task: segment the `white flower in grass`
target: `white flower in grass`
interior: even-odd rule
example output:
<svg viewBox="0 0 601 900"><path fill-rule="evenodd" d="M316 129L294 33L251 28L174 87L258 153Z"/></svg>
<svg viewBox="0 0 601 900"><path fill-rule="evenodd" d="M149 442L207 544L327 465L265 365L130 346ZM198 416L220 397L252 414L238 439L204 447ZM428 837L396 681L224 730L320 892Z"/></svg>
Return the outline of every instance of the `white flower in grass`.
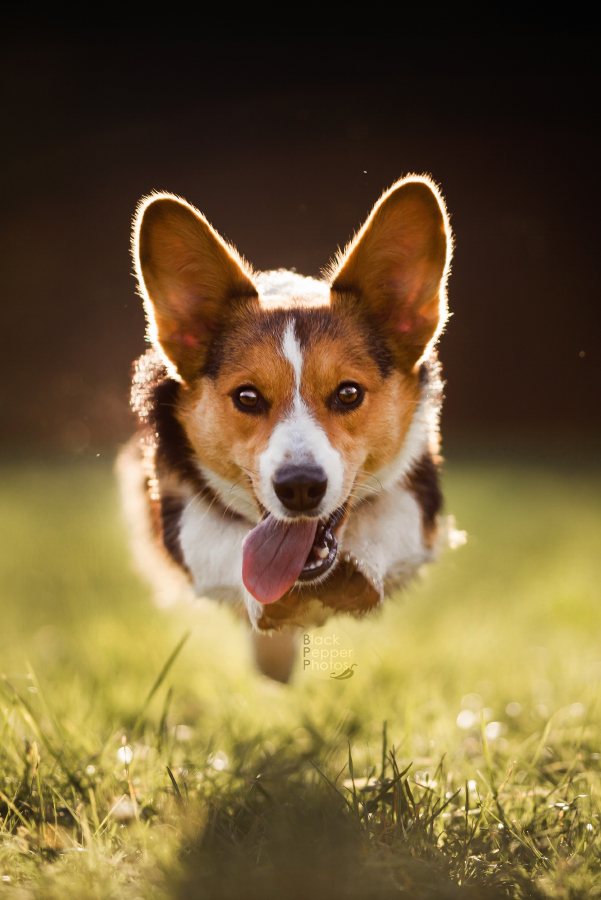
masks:
<svg viewBox="0 0 601 900"><path fill-rule="evenodd" d="M129 765L133 758L133 752L132 748L128 745L118 748L117 755L120 761L125 765Z"/></svg>

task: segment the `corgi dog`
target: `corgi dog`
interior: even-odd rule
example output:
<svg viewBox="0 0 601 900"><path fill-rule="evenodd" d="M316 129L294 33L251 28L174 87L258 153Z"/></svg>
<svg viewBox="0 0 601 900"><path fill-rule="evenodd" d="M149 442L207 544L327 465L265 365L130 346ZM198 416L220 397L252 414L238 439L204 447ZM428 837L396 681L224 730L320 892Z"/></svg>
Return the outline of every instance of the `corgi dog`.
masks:
<svg viewBox="0 0 601 900"><path fill-rule="evenodd" d="M284 682L289 677L294 655L293 633L339 612L359 616L377 608L434 556L446 537L438 478L441 381L435 346L447 318L446 286L452 251L451 229L442 196L428 176L408 176L385 192L356 236L319 280L283 270L256 273L193 206L176 196L160 192L143 199L135 217L132 255L148 322L149 350L136 363L131 403L139 421L139 432L121 454L120 465L126 506L136 536L142 566L164 598L165 584L157 568L157 559L182 575L197 596L229 600L254 628L257 660L265 673Z"/></svg>

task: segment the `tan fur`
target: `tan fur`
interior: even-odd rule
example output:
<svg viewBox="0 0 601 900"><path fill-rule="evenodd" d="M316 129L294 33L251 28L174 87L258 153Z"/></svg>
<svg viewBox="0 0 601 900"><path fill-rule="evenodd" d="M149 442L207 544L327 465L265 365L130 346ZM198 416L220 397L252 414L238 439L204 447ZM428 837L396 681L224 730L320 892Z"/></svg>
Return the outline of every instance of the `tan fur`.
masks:
<svg viewBox="0 0 601 900"><path fill-rule="evenodd" d="M305 359L303 383L306 387L305 399L317 420L323 427L331 442L343 456L348 474L348 490L357 482L381 469L397 455L407 431L418 397L418 377L413 373L404 376L399 372L384 380L373 362L365 353L355 352L351 340L340 341L324 339L312 345ZM365 400L357 410L343 416L332 413L325 402L343 380L357 381L366 388ZM348 325L352 340L352 324Z"/></svg>

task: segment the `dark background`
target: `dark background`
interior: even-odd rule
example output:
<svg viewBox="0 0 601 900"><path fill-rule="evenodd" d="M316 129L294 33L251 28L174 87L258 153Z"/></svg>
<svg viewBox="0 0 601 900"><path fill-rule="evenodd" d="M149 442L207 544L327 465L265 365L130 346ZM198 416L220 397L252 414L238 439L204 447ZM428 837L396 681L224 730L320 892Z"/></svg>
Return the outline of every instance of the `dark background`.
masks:
<svg viewBox="0 0 601 900"><path fill-rule="evenodd" d="M440 346L447 386L443 425L445 433L504 441L530 438L583 443L599 432L599 198L598 39L574 34L488 40L484 36L392 42L308 43L106 41L30 39L9 30L3 39L0 78L2 97L0 260L3 372L0 394L3 447L30 451L104 452L126 438L133 427L127 404L131 362L144 348L144 323L128 251L131 218L140 197L155 189L170 190L188 198L257 268L294 267L303 274L316 274L361 223L384 188L408 172L428 172L443 187L457 244L449 294L453 315Z"/></svg>

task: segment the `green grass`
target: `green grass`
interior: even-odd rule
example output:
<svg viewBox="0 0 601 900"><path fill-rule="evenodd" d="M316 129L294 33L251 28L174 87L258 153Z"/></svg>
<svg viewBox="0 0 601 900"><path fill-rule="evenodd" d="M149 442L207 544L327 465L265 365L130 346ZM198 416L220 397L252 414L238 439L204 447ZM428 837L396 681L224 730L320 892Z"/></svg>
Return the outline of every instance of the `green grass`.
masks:
<svg viewBox="0 0 601 900"><path fill-rule="evenodd" d="M111 472L102 465L5 465L0 471L0 835L0 894L22 898L315 897L600 897L601 731L600 472L464 461L449 465L445 477L448 506L468 533L467 545L448 554L380 615L360 622L337 619L320 632L353 647L354 677L342 682L316 677L299 666L291 686L282 687L255 674L244 628L217 604L158 610L131 566ZM166 664L188 631L189 636L165 672Z"/></svg>

